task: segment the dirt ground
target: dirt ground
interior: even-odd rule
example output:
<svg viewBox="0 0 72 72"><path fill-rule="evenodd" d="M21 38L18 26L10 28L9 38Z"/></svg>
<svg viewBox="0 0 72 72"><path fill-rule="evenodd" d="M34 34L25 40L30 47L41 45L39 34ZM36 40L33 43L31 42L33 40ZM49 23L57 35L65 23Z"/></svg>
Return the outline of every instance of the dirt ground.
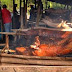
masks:
<svg viewBox="0 0 72 72"><path fill-rule="evenodd" d="M72 72L72 67L0 67L0 72Z"/></svg>

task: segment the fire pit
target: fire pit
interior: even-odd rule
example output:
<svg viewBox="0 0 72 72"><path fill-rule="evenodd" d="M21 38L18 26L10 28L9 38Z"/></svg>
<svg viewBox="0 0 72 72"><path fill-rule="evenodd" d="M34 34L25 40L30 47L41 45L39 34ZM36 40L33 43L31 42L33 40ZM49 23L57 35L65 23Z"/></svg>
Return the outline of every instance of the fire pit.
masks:
<svg viewBox="0 0 72 72"><path fill-rule="evenodd" d="M72 53L72 32L70 31L61 31L53 30L42 28L36 28L27 30L22 30L16 31L18 32L14 35L17 35L16 46L17 47L14 47L13 43L12 46L13 44L13 48L16 48L16 54L1 54L1 58L0 56L1 61L1 65L6 66L4 65L9 66L25 66L23 65L27 66L25 65L33 66L31 65L36 66L72 66L72 61L71 63L72 57L72 55L69 55L69 53ZM63 56L67 55L66 56L66 57ZM58 56L60 57L57 57ZM64 57L61 57L62 56Z"/></svg>
<svg viewBox="0 0 72 72"><path fill-rule="evenodd" d="M26 31L21 30L17 31L18 34L22 34L22 35L22 36L21 36L19 37L18 35L19 39L18 37L16 42L18 43L16 44L20 46L20 44L22 48L23 46L26 50L21 51L22 49L24 49L19 47L19 51L18 48L16 48L17 54L21 54L26 55L24 54L29 55L44 56L58 56L67 54L72 52L72 45L71 47L72 41L72 32L70 31L61 31L53 30L42 28L33 28L35 29L31 29ZM38 48L42 50L41 51L39 50L38 52ZM27 36L23 36L24 35L23 34L25 35ZM39 42L38 40L39 38ZM40 41L40 45L39 43Z"/></svg>

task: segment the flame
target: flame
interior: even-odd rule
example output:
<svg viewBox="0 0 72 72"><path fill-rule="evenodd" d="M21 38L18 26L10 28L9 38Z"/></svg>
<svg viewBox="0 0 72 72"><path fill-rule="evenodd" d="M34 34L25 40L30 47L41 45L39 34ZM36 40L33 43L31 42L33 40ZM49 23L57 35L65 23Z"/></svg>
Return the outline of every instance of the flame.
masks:
<svg viewBox="0 0 72 72"><path fill-rule="evenodd" d="M72 31L72 28L68 28L70 29L63 29L60 31Z"/></svg>
<svg viewBox="0 0 72 72"><path fill-rule="evenodd" d="M72 27L69 27L68 23L67 25L67 21L63 21L62 19L62 22L56 27L61 28L61 27L65 29L70 29Z"/></svg>
<svg viewBox="0 0 72 72"><path fill-rule="evenodd" d="M15 50L11 50L11 49L8 51L13 52L17 52Z"/></svg>
<svg viewBox="0 0 72 72"><path fill-rule="evenodd" d="M66 29L70 29L69 24L68 26L66 20L62 25L62 27Z"/></svg>
<svg viewBox="0 0 72 72"><path fill-rule="evenodd" d="M27 49L24 47L17 47L16 50L18 54L28 55L41 56L54 56L67 54L72 52L72 39L70 38L69 38L66 36L67 37L66 39L65 36L66 35L68 35L70 33L67 32L62 36L63 38L64 36L64 39L58 42L58 46L56 45L42 44L40 44L39 36L37 36L35 37L35 41L33 45L30 45L29 49ZM35 50L30 50L30 48L33 48ZM28 50L29 50L29 51L28 52Z"/></svg>
<svg viewBox="0 0 72 72"><path fill-rule="evenodd" d="M39 36L36 36L35 39L36 39L35 44L37 46L41 45L40 44Z"/></svg>
<svg viewBox="0 0 72 72"><path fill-rule="evenodd" d="M72 25L72 23L67 23L67 21L63 21L63 19L60 24L56 23L53 23L45 19L41 20L47 25L53 27L63 29L60 31L72 31L72 28L68 25Z"/></svg>
<svg viewBox="0 0 72 72"><path fill-rule="evenodd" d="M38 47L40 44L39 36L36 36L35 39L36 40L33 45L30 45L30 47L35 49L39 49L39 47Z"/></svg>
<svg viewBox="0 0 72 72"><path fill-rule="evenodd" d="M62 19L62 22L56 27L61 28L61 27L64 28L60 31L72 31L72 28L68 26L70 25L68 24L72 25L72 23L67 23L67 21L63 21Z"/></svg>
<svg viewBox="0 0 72 72"><path fill-rule="evenodd" d="M9 51L9 52L13 52L13 53L17 51L13 50L9 49L9 50L4 50L5 54L6 53ZM3 50L2 51L3 53Z"/></svg>
<svg viewBox="0 0 72 72"><path fill-rule="evenodd" d="M30 45L30 47L35 49L39 49L40 48L35 45Z"/></svg>
<svg viewBox="0 0 72 72"><path fill-rule="evenodd" d="M16 50L22 52L23 52L27 49L24 47L17 47Z"/></svg>
<svg viewBox="0 0 72 72"><path fill-rule="evenodd" d="M64 22L62 19L61 23L56 27L60 28Z"/></svg>
<svg viewBox="0 0 72 72"><path fill-rule="evenodd" d="M64 33L61 37L63 38L67 38L71 33L72 32L68 32L68 31Z"/></svg>

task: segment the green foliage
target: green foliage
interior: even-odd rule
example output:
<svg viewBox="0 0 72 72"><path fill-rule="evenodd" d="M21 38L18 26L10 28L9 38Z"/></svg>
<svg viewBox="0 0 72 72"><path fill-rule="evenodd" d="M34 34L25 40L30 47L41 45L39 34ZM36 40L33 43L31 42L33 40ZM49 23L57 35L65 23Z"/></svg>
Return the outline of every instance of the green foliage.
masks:
<svg viewBox="0 0 72 72"><path fill-rule="evenodd" d="M13 10L13 0L1 0L1 5L6 4L8 9L11 11Z"/></svg>
<svg viewBox="0 0 72 72"><path fill-rule="evenodd" d="M58 8L64 9L65 7L65 5L53 2L52 2L45 0L41 0L43 5L43 9L48 9L48 7L56 9L60 9ZM12 13L13 9L13 0L1 0L1 5L6 4L8 8ZM30 9L30 5L34 5L35 0L28 0L27 7L28 5L28 12ZM17 5L17 10L21 9L20 8L20 0L15 0L15 2ZM71 6L68 6L68 9L71 9Z"/></svg>
<svg viewBox="0 0 72 72"><path fill-rule="evenodd" d="M15 0L15 4L17 4L17 9L21 8L20 7L20 0Z"/></svg>

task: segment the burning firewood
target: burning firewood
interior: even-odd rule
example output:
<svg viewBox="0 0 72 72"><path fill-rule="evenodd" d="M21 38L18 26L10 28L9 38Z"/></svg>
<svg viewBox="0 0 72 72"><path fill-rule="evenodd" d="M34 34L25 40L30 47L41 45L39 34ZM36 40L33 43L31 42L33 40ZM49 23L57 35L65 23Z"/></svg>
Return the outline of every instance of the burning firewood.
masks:
<svg viewBox="0 0 72 72"><path fill-rule="evenodd" d="M10 54L13 53L17 52L14 50L8 49L10 50L6 49L5 48L4 53ZM1 50L0 50L1 52L3 51Z"/></svg>

